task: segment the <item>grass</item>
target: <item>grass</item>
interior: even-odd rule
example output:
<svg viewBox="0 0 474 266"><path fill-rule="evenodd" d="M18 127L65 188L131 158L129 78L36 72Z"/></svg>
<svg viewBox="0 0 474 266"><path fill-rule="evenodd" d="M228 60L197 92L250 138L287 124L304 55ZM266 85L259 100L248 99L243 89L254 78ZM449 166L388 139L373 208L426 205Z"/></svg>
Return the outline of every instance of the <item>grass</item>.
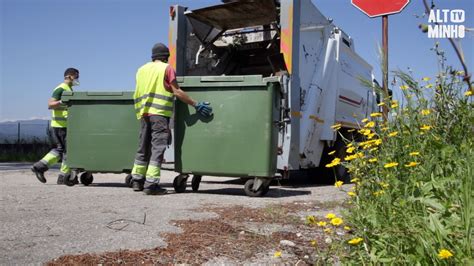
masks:
<svg viewBox="0 0 474 266"><path fill-rule="evenodd" d="M387 99L382 104L390 107L392 115L387 123L383 122L379 114L373 114L360 126L359 133L365 137L361 142L346 140L348 148L355 147L345 158L341 158L341 163L349 169L355 186L353 190L347 191L350 196L349 206L343 219L352 229L352 234L340 238L333 244L334 250L343 264L363 265L367 264L424 265L473 265L472 223L473 219L472 200L473 195L474 129L474 114L472 96L467 92L466 85L462 79L463 74L447 66L437 77L415 80L409 73L395 72L395 77L404 95L403 103ZM350 244L350 239L359 239Z"/></svg>

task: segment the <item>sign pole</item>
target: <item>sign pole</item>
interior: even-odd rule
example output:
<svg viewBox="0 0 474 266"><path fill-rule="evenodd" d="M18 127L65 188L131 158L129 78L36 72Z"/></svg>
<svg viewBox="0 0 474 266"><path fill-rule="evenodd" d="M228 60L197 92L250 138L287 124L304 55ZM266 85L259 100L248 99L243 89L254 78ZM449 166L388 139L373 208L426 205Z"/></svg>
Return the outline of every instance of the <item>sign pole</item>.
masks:
<svg viewBox="0 0 474 266"><path fill-rule="evenodd" d="M389 97L388 88L388 15L383 15L382 18L382 43L383 49L382 47L383 57L383 87L384 93L387 98ZM383 113L384 121L386 121L388 116L388 106L384 104L383 109Z"/></svg>

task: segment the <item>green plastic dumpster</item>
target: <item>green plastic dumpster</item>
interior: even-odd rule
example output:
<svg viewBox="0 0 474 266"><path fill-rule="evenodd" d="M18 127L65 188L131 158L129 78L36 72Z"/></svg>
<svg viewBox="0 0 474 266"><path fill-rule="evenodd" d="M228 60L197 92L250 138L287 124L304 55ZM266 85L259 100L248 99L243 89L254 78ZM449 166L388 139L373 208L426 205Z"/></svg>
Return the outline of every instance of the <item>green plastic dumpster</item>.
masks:
<svg viewBox="0 0 474 266"><path fill-rule="evenodd" d="M181 88L197 101L209 101L213 109L213 116L205 118L197 114L193 107L177 101L175 108L175 171L181 173L174 181L174 187L177 192L183 192L186 188L186 182L189 174L193 174L192 185L193 190L198 190L202 175L217 176L242 177L249 178L244 188L247 195L252 196L261 196L267 193L270 182L276 173L278 134L278 125L280 109L280 83L278 77L264 78L260 75L250 76L196 76L178 77L177 81Z"/></svg>
<svg viewBox="0 0 474 266"><path fill-rule="evenodd" d="M61 100L69 105L68 112L67 153L67 162L72 171L71 181L78 175L83 185L89 185L93 180L92 172L117 173L130 173L133 166L134 157L138 146L139 122L136 118L134 109L133 92L65 92ZM125 181L129 183L131 177L128 175ZM73 182L67 182L68 185L73 185Z"/></svg>

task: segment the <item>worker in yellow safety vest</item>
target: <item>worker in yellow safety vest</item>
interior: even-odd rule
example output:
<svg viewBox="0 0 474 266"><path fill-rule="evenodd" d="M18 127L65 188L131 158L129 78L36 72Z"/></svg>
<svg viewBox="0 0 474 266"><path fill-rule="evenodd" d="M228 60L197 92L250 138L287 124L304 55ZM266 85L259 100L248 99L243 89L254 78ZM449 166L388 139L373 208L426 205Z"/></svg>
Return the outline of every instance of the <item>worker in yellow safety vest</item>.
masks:
<svg viewBox="0 0 474 266"><path fill-rule="evenodd" d="M139 140L139 146L136 154L132 172L132 187L134 191L142 191L147 195L158 195L166 193L166 189L161 188L159 184L161 175L161 164L163 160L163 156L171 133L169 129L169 122L173 112L173 107L174 95L183 102L194 107L198 113L206 117L212 116L212 108L208 102L197 102L192 99L181 89L177 83L175 70L167 63L170 54L168 49L163 43L156 43L152 49L152 62L149 62L139 68L136 74L136 88L133 96L137 118L140 120L141 126Z"/></svg>
<svg viewBox="0 0 474 266"><path fill-rule="evenodd" d="M69 178L71 171L66 162L66 145L67 123L67 118L68 114L67 107L61 100L63 92L72 91L72 86L79 86L79 71L74 68L67 68L64 73L64 82L59 85L55 88L51 97L48 102L48 109L52 109L51 125L55 143L55 147L40 160L33 165L31 169L35 174L38 180L43 183L47 182L44 173L54 164L61 160L62 162L59 175L57 180L57 184L64 184L66 178Z"/></svg>

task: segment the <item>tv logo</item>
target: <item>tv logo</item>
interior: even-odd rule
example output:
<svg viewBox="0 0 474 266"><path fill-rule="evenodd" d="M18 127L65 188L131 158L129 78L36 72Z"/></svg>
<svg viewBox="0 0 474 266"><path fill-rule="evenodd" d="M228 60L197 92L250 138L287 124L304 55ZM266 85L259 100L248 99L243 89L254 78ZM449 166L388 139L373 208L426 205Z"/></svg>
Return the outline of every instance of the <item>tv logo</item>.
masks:
<svg viewBox="0 0 474 266"><path fill-rule="evenodd" d="M456 9L452 10L446 9L440 10L431 10L429 15L428 22L431 23L435 23L435 25L428 25L428 38L465 38L465 26L458 24L465 22L465 11L461 9Z"/></svg>

